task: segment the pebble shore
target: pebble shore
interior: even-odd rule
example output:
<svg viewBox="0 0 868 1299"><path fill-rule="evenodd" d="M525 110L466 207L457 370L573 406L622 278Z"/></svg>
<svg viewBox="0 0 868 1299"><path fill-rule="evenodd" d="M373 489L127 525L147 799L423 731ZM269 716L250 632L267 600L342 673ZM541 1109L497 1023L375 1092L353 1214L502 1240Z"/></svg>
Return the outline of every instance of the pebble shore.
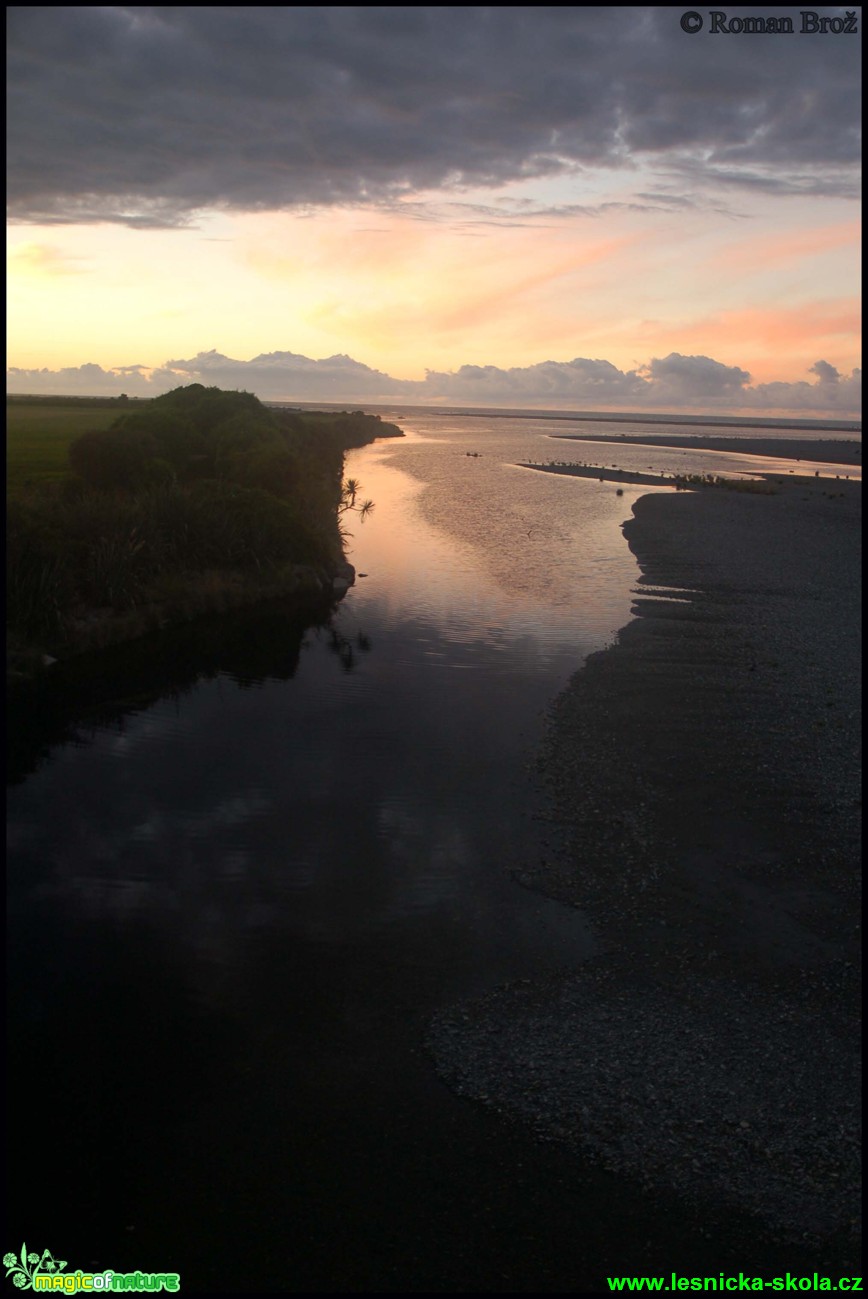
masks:
<svg viewBox="0 0 868 1299"><path fill-rule="evenodd" d="M610 649L592 656L555 703L537 773L549 842L544 860L529 862L519 882L583 910L595 925L599 954L579 968L500 988L486 998L442 1013L431 1026L428 1045L442 1076L455 1090L645 1188L679 1196L713 1223L717 1213L746 1215L768 1239L829 1248L836 1258L854 1258L859 1229L859 898L860 484L791 478L773 497L712 490L641 497L623 530L641 568L633 619Z"/></svg>

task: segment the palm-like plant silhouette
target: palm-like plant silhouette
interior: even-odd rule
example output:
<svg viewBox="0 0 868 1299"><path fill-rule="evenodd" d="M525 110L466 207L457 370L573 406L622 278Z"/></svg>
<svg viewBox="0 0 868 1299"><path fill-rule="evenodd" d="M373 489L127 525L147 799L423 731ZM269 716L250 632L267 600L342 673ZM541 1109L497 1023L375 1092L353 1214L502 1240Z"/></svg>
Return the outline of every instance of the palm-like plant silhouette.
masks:
<svg viewBox="0 0 868 1299"><path fill-rule="evenodd" d="M362 523L374 508L374 502L370 499L357 503L357 498L361 490L361 485L356 478L347 478L342 485L340 501L338 507L338 515L341 516L348 512L355 512ZM343 535L350 535L345 529L341 528Z"/></svg>

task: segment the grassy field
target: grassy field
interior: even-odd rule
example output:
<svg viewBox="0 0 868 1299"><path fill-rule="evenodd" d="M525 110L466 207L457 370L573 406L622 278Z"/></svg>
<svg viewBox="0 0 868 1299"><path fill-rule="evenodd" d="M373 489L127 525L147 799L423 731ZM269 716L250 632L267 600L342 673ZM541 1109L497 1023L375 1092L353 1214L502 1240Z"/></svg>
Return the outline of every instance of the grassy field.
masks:
<svg viewBox="0 0 868 1299"><path fill-rule="evenodd" d="M117 404L96 401L92 404L76 401L64 404L35 399L30 401L18 397L7 401L7 494L14 494L30 486L61 479L69 472L67 450L70 442L86 431L107 429L124 409Z"/></svg>

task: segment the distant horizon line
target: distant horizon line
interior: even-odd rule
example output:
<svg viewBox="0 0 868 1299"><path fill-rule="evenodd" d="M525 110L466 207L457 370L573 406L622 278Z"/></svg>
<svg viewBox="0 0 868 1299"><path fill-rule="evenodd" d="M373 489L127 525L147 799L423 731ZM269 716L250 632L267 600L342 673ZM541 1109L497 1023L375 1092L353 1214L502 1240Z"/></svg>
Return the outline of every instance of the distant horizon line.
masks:
<svg viewBox="0 0 868 1299"><path fill-rule="evenodd" d="M657 424L664 422L689 426L704 424L717 426L768 429L783 428L861 433L861 416L848 419L838 416L827 418L788 416L726 415L697 412L653 411L574 410L569 408L447 405L433 402L419 403L383 398L372 401L359 397L349 397L340 402L319 399L258 398L264 406L279 408L346 410L350 406L360 409L386 410L392 412L401 409L420 413L495 418L538 418L566 422L631 422ZM59 401L117 401L120 394L113 396L103 393L53 393L15 392L7 389L7 398ZM150 401L164 394L149 396L129 396L129 402Z"/></svg>
<svg viewBox="0 0 868 1299"><path fill-rule="evenodd" d="M545 418L552 420L579 422L588 421L613 422L674 423L688 425L700 423L753 428L795 428L835 430L861 432L861 417L849 420L838 417L828 419L806 418L795 416L766 417L674 412L608 411L576 411L564 408L453 406L382 401L373 403L361 401L360 405L392 411L398 407L419 412L494 418ZM303 408L307 407L345 409L347 403L273 399L262 400L266 406Z"/></svg>

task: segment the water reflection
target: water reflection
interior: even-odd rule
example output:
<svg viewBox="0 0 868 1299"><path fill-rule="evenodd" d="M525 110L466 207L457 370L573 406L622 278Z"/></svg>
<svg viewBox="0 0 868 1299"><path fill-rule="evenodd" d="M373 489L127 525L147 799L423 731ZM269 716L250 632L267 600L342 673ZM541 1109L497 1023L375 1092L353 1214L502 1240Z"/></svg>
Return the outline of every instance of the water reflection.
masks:
<svg viewBox="0 0 868 1299"><path fill-rule="evenodd" d="M440 1158L443 1134L425 1090L434 1083L416 1056L425 1016L441 1001L580 956L593 946L581 917L513 886L508 870L539 845L519 777L527 736L545 699L538 682L539 647L506 636L459 646L432 621L375 616L376 592L360 612L350 606L306 630L278 616L259 623L249 655L234 637L211 651L194 687L188 662L175 673L172 694L149 702L154 666L145 655L77 744L65 744L9 800L13 1108L37 1116L57 1159L83 1170L49 1185L28 1157L25 1133L15 1133L12 1156L19 1212L119 1268L130 1251L128 1227L160 1253L171 1245L173 1266L207 1276L207 1254L240 1289L236 1262L252 1233L269 1246L268 1211L284 1219L303 1194L311 1225L280 1227L297 1260L314 1250L309 1285L334 1275L324 1240L339 1205L352 1241L349 1256L373 1289L366 1198L353 1196L342 1175L347 1140L363 1152L367 1190L400 1216L391 1174L376 1171L383 1140L371 1116L401 1081L389 1113L403 1113L411 1161L399 1175L404 1186L417 1158ZM43 1044L70 1041L88 1070L46 1071ZM426 1191L420 1182L408 1194L422 1209ZM267 1264L264 1282L276 1285L275 1263ZM268 1163L278 1148L289 1162Z"/></svg>
<svg viewBox="0 0 868 1299"><path fill-rule="evenodd" d="M21 781L49 757L54 747L61 744L87 745L105 727L116 733L118 752L126 744L127 718L145 714L162 700L171 699L174 716L178 716L182 697L189 696L198 683L225 676L243 690L259 688L266 680L291 680L312 637L322 637L345 671L351 671L359 655L369 653L373 643L361 628L355 631L352 644L336 623L335 606L313 607L304 615L293 604L274 600L253 610L197 618L195 622L82 658L56 664L35 689L18 690L8 701L7 778L13 784ZM166 724L149 716L144 727Z"/></svg>
<svg viewBox="0 0 868 1299"><path fill-rule="evenodd" d="M540 446L522 427L520 440L498 428L453 432L447 420L445 429L409 426L407 439L350 453L351 468L378 502L377 511L352 538L349 557L370 577L357 583L348 603L357 606L373 587L393 611L417 610L446 629L454 628L456 640L472 639L480 627L534 636L542 648L571 646L575 668L585 654L606 643L631 614L625 596L637 568L619 530L642 490L629 488L619 499L612 488L572 479L567 481L515 467L528 445ZM467 459L464 448L483 445L486 453L477 459Z"/></svg>

